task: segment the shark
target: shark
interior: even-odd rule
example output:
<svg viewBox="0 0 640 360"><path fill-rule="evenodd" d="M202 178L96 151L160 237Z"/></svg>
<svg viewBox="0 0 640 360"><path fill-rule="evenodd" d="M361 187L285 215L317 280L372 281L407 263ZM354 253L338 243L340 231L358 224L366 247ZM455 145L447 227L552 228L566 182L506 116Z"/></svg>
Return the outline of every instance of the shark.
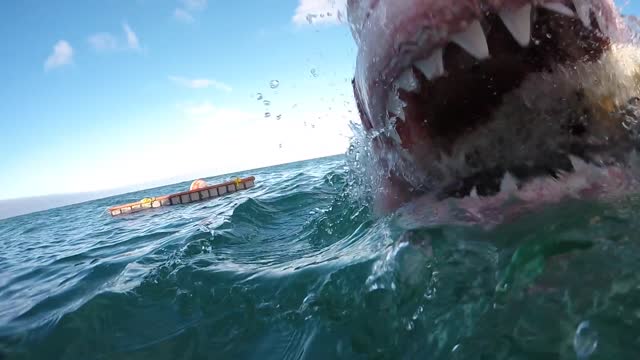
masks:
<svg viewBox="0 0 640 360"><path fill-rule="evenodd" d="M640 133L640 51L629 23L612 0L347 0L347 19L358 50L352 85L360 119L372 153L380 185L374 193L376 212L385 214L397 211L407 224L423 224L447 222L480 223L503 220L544 204L570 198L601 198L625 194L638 189L640 170L637 152Z"/></svg>

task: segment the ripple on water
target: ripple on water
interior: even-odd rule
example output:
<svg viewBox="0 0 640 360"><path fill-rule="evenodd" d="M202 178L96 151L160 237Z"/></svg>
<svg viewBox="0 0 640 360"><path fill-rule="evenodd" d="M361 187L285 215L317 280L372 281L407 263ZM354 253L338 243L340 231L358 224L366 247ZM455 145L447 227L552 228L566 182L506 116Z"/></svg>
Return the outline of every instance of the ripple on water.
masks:
<svg viewBox="0 0 640 360"><path fill-rule="evenodd" d="M191 358L241 359L414 358L445 359L613 358L630 359L640 352L640 257L640 246L635 238L640 227L638 199L633 198L614 204L564 204L491 230L451 226L405 231L386 218L375 219L366 203L356 201L342 156L254 171L258 181L255 189L215 200L114 219L104 214L106 206L185 188L186 183L0 221L0 243L6 246L0 256L0 351L9 359L56 358L82 359Z"/></svg>

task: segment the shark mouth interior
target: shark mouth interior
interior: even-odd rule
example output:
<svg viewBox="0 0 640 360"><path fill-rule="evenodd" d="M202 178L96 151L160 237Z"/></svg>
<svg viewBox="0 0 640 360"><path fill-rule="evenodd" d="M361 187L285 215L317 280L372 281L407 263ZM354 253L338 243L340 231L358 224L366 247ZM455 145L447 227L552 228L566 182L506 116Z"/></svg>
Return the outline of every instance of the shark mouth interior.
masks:
<svg viewBox="0 0 640 360"><path fill-rule="evenodd" d="M519 9L495 12L487 11L482 18L470 21L465 31L448 37L449 42L429 51L426 58L414 60L396 76L387 99L387 126L394 129L393 134L388 136L393 147L406 154L410 154L414 162L430 153L450 153L471 135L492 122L494 111L502 105L504 96L518 88L530 74L552 72L555 66L597 61L610 46L602 21L595 12L576 8L571 4L549 2L538 6L527 4ZM449 180L438 190L439 198L496 195L504 184L506 173L515 187L542 175L554 177L575 171L576 161L590 163L587 153L588 142L580 139L589 132L586 124L578 121L563 127L567 135L575 139L570 147L543 152L523 163L477 169L453 181ZM428 47L417 39L418 46Z"/></svg>

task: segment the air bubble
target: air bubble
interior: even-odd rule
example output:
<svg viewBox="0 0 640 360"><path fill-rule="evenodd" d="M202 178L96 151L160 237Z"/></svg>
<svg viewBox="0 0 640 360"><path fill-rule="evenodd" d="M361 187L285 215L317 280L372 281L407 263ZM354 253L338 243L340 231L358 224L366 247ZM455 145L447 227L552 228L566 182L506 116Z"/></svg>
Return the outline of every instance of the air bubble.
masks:
<svg viewBox="0 0 640 360"><path fill-rule="evenodd" d="M598 345L598 334L595 329L593 329L588 321L583 321L578 326L575 334L573 343L576 354L579 360L585 360L589 358L593 353L596 349Z"/></svg>
<svg viewBox="0 0 640 360"><path fill-rule="evenodd" d="M270 87L271 89L275 89L278 88L279 84L280 84L278 80L271 80L270 83Z"/></svg>
<svg viewBox="0 0 640 360"><path fill-rule="evenodd" d="M267 118L271 117L271 113L269 112L265 112L264 117Z"/></svg>
<svg viewBox="0 0 640 360"><path fill-rule="evenodd" d="M262 93L257 93L257 94L256 96L258 101L259 101L263 99L263 97Z"/></svg>
<svg viewBox="0 0 640 360"><path fill-rule="evenodd" d="M268 100L264 100L263 103L265 106L270 106L271 104L272 103Z"/></svg>
<svg viewBox="0 0 640 360"><path fill-rule="evenodd" d="M317 78L318 77L317 70L314 68L312 68L310 72L311 72L312 76Z"/></svg>
<svg viewBox="0 0 640 360"><path fill-rule="evenodd" d="M280 114L276 116L277 121L278 120L281 120L282 115Z"/></svg>

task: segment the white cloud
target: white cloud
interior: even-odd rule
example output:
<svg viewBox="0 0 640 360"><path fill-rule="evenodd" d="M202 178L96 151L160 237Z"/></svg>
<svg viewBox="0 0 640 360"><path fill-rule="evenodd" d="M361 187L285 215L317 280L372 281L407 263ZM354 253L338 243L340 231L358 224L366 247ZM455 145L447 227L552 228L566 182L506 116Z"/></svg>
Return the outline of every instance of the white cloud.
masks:
<svg viewBox="0 0 640 360"><path fill-rule="evenodd" d="M183 5L184 4L185 8L189 10L190 11L200 11L204 10L207 6L207 0L182 0Z"/></svg>
<svg viewBox="0 0 640 360"><path fill-rule="evenodd" d="M112 34L107 32L96 33L88 37L88 42L91 47L97 51L103 52L107 52L123 50L141 50L139 38L128 23L123 23L122 26L124 34L123 38L118 38Z"/></svg>
<svg viewBox="0 0 640 360"><path fill-rule="evenodd" d="M222 82L210 79L191 79L179 76L169 76L170 80L179 85L193 89L197 89L214 88L227 92L232 92L232 87Z"/></svg>
<svg viewBox="0 0 640 360"><path fill-rule="evenodd" d="M127 23L124 23L123 26L124 32L125 30L127 44L130 49L132 49L136 50L140 49L139 40L136 34Z"/></svg>
<svg viewBox="0 0 640 360"><path fill-rule="evenodd" d="M44 66L46 71L58 67L66 65L71 64L73 60L73 49L69 43L64 40L60 40L55 44L53 48L53 52L46 60Z"/></svg>
<svg viewBox="0 0 640 360"><path fill-rule="evenodd" d="M208 0L181 0L182 6L175 9L173 15L175 19L184 23L193 23L195 20L194 13L202 11L206 9Z"/></svg>
<svg viewBox="0 0 640 360"><path fill-rule="evenodd" d="M98 51L112 51L117 50L118 46L118 41L114 36L109 33L98 33L93 35L89 36L88 41L93 48Z"/></svg>
<svg viewBox="0 0 640 360"><path fill-rule="evenodd" d="M293 22L299 25L310 24L318 24L323 23L328 24L341 22L342 17L346 12L346 0L298 0L300 1L293 17Z"/></svg>
<svg viewBox="0 0 640 360"><path fill-rule="evenodd" d="M181 8L177 8L174 12L174 18L179 21L186 23L193 23L195 20L192 14L191 14L187 11Z"/></svg>

